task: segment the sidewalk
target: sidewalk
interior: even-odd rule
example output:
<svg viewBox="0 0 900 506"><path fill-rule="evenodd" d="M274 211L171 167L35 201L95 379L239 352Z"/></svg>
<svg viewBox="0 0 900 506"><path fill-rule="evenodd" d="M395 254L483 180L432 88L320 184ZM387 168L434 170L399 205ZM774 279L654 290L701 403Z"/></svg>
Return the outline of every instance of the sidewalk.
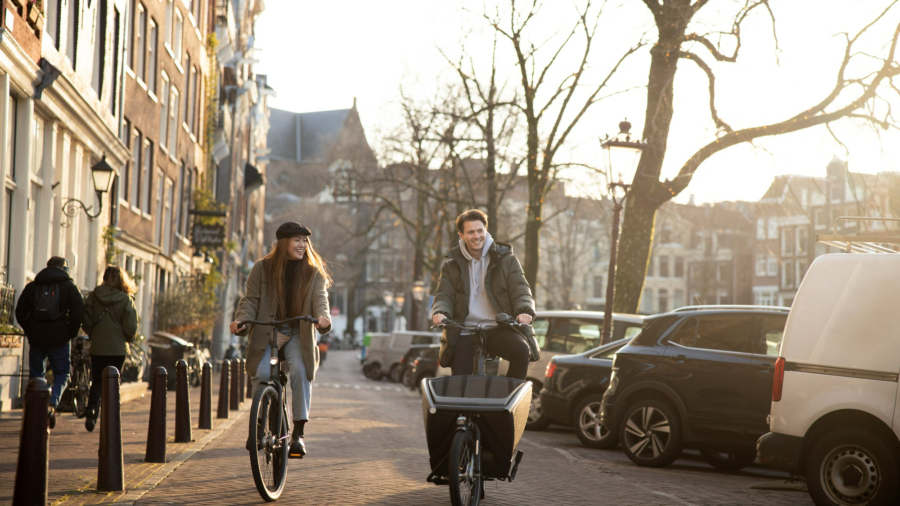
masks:
<svg viewBox="0 0 900 506"><path fill-rule="evenodd" d="M122 404L122 428L125 470L125 492L99 492L95 490L97 473L100 423L91 434L85 430L83 419L77 419L70 413L61 413L55 429L51 431L48 494L48 505L71 505L113 503L132 503L155 486L182 463L242 418L250 406L249 399L244 399L240 411L231 413L228 420L215 419L218 400L218 375L214 375L212 402L213 430L198 430L200 388L191 388L190 393L194 442L176 444L172 442L174 438L175 392L167 391L167 463L144 463L151 394L148 389L143 396ZM6 415L0 419L0 504L10 504L12 499L22 417Z"/></svg>

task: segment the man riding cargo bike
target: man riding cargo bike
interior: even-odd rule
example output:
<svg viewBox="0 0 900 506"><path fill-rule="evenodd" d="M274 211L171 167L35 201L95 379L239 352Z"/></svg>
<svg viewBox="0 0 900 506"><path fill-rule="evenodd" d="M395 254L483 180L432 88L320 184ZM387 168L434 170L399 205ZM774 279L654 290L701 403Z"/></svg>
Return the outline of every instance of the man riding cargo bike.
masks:
<svg viewBox="0 0 900 506"><path fill-rule="evenodd" d="M523 453L516 449L527 419L531 396L531 382L525 380L528 363L539 359L540 351L530 324L534 316L534 299L521 267L508 244L496 243L486 230L487 216L479 210L468 210L455 220L460 238L459 246L447 254L436 289L432 312L434 325L443 328L439 358L440 366L451 368L453 376L425 379L422 383L423 412L432 471L426 480L438 485L449 484L453 506L476 506L484 495L484 480L513 480ZM504 378L484 376L485 355L498 356L509 361L508 376Z"/></svg>

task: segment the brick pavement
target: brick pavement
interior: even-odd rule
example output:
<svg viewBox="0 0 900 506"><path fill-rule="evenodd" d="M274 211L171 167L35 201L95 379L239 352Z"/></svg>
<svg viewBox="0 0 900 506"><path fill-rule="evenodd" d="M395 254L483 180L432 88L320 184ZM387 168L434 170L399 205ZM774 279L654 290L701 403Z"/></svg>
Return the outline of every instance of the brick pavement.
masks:
<svg viewBox="0 0 900 506"><path fill-rule="evenodd" d="M198 430L196 426L199 414L199 387L190 390L192 411L193 443L174 444L175 391L169 391L167 397L167 464L143 462L145 452L151 392L136 400L122 404L122 425L125 471L125 491L109 493L95 491L99 442L99 424L91 434L85 430L83 420L75 418L71 413L62 413L50 437L50 453L48 494L51 505L97 504L115 502L131 502L143 493L206 443L204 440L221 433L220 428L228 423L235 423L249 407L250 402L244 402L242 412L233 414L229 420L213 420L213 430ZM0 420L0 504L9 504L12 498L21 423L21 417L5 415ZM213 378L213 418L217 399L218 381Z"/></svg>
<svg viewBox="0 0 900 506"><path fill-rule="evenodd" d="M308 458L290 461L287 485L279 503L366 505L382 504L403 505L449 504L448 488L424 482L429 472L419 396L392 383L368 381L361 376L352 351L333 351L315 381L311 419L307 427ZM750 489L787 477L757 466L738 473L721 473L702 462L696 453L690 453L666 469L637 468L618 450L600 451L583 448L570 430L555 427L543 432L527 432L520 447L526 453L514 483L488 482L484 505L561 504L676 505L698 506L759 504L772 505L811 505L810 497L804 493ZM135 503L140 505L173 504L210 505L263 503L255 489L244 444L247 430L245 417L179 467L160 484Z"/></svg>

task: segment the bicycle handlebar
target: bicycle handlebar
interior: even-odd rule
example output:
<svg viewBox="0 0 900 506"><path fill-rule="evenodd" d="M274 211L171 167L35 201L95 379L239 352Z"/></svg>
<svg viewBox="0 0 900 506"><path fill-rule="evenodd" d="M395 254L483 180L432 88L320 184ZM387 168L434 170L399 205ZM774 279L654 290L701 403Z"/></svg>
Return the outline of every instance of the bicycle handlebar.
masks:
<svg viewBox="0 0 900 506"><path fill-rule="evenodd" d="M246 320L237 322L242 326L246 326L248 324L253 324L267 326L276 326L281 325L295 321L306 321L312 323L318 323L318 319L310 315L305 315L301 316L297 316L281 320L262 321L254 320Z"/></svg>
<svg viewBox="0 0 900 506"><path fill-rule="evenodd" d="M432 327L432 329L437 328L445 329L448 327L455 327L461 330L472 332L473 331L485 331L489 329L480 326L485 322L494 322L507 325L511 327L527 327L531 325L516 322L516 321L504 313L499 313L495 319L491 320L489 319L483 320L477 324L471 324L459 323L446 318L439 324Z"/></svg>

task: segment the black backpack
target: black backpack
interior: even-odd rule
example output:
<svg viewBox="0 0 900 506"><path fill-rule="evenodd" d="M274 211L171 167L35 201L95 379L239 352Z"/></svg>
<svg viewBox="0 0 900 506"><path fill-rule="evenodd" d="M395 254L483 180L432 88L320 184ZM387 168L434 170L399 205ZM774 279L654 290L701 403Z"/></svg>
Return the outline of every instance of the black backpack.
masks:
<svg viewBox="0 0 900 506"><path fill-rule="evenodd" d="M60 288L59 284L42 284L36 286L34 301L34 308L33 313L35 320L44 321L56 320L60 315Z"/></svg>

